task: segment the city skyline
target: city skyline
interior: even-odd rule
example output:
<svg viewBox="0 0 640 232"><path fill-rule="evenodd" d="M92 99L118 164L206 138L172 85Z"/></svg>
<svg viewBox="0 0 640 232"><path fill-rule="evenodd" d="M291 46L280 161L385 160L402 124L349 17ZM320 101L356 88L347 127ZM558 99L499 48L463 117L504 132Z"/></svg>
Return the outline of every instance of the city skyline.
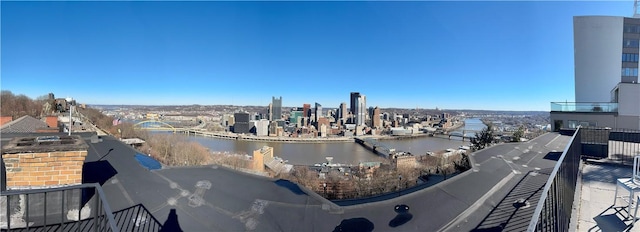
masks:
<svg viewBox="0 0 640 232"><path fill-rule="evenodd" d="M2 2L2 89L34 98L52 92L59 97L72 97L83 103L113 105L243 105L268 106L274 96L282 96L281 106L301 106L305 103L317 102L330 109L349 101L349 92L361 92L367 96L368 105L384 108L404 108L548 111L550 101L574 100L573 45L573 15L609 15L632 16L633 1L618 2L290 2Z"/></svg>

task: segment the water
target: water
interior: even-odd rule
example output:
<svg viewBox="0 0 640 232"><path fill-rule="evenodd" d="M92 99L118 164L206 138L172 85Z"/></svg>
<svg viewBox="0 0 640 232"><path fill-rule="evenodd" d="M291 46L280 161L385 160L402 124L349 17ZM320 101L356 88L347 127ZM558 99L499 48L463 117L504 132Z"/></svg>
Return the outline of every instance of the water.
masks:
<svg viewBox="0 0 640 232"><path fill-rule="evenodd" d="M330 156L334 157L333 163L351 164L356 165L361 162L374 161L384 162L386 159L373 153L362 146L354 142L327 143L315 144L266 142L260 141L245 141L222 139L206 137L185 136L188 140L198 142L213 151L248 154L264 146L270 146L274 148L274 155L289 161L290 164L296 164L311 165L326 162L325 157ZM469 145L468 141L463 141L453 138L451 140L447 139L431 137L419 137L419 138L399 140L381 140L379 142L390 148L395 148L396 150L410 152L416 155L423 155L430 151L439 151L451 148L457 148L462 145ZM479 119L467 119L465 122L465 130L474 130L478 131L485 127Z"/></svg>
<svg viewBox="0 0 640 232"><path fill-rule="evenodd" d="M487 127L486 126L479 118L471 118L465 120L465 124L464 127L457 129L456 132L461 132L462 134L463 130L468 136L475 136L475 130L476 131L480 131ZM474 131L474 132L470 132L470 131Z"/></svg>

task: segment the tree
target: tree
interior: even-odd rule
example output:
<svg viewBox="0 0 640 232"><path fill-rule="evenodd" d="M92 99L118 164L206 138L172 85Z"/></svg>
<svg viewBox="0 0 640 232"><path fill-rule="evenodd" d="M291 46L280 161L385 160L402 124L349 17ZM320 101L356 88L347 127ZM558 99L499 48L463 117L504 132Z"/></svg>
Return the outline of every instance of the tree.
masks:
<svg viewBox="0 0 640 232"><path fill-rule="evenodd" d="M454 161L454 166L456 170L456 171L461 172L471 169L471 165L470 163L469 156L464 153L463 152L461 159L458 161Z"/></svg>
<svg viewBox="0 0 640 232"><path fill-rule="evenodd" d="M493 134L493 128L491 124L490 124L479 133L476 133L475 138L471 138L471 142L474 148L474 150L479 150L483 149L489 145L493 142L494 135Z"/></svg>
<svg viewBox="0 0 640 232"><path fill-rule="evenodd" d="M517 131L515 131L513 135L513 140L511 141L516 142L520 142L520 140L524 135L524 126L520 126Z"/></svg>

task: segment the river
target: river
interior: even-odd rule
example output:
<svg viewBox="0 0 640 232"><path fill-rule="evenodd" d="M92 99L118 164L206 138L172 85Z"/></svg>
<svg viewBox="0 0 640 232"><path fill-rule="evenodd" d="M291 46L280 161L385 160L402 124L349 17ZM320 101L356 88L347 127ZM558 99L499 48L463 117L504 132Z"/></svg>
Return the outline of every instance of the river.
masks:
<svg viewBox="0 0 640 232"><path fill-rule="evenodd" d="M333 163L349 164L356 165L361 162L374 161L385 161L386 159L377 155L358 144L354 142L328 143L288 143L270 142L244 141L192 136L188 136L184 135L188 140L198 142L213 151L250 154L255 150L265 146L270 146L274 148L274 155L289 161L290 164L299 165L312 165L318 163L326 162L325 157L330 156L334 157ZM383 140L379 141L386 146L401 151L406 151L416 155L422 155L429 151L438 151L450 148L457 148L462 145L469 145L468 141L463 141L453 138L451 140L426 136L412 139L396 140ZM478 131L483 129L484 125L479 119L466 119L464 127L459 129Z"/></svg>

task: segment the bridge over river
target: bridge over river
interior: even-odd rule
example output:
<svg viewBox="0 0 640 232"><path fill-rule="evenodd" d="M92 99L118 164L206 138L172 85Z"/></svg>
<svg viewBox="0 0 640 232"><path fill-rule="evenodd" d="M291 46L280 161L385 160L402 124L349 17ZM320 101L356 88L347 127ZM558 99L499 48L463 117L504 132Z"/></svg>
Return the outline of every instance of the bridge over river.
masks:
<svg viewBox="0 0 640 232"><path fill-rule="evenodd" d="M462 141L465 141L465 139L472 140L470 139L475 138L475 134L480 132L481 131L473 130L464 130L460 131L455 131L448 134L449 139L451 139L451 137L458 137L462 138Z"/></svg>
<svg viewBox="0 0 640 232"><path fill-rule="evenodd" d="M389 158L391 154L395 153L396 152L396 148L389 148L387 145L380 143L378 139L362 137L355 137L354 139L356 143L360 144L361 145L375 153L386 158Z"/></svg>

